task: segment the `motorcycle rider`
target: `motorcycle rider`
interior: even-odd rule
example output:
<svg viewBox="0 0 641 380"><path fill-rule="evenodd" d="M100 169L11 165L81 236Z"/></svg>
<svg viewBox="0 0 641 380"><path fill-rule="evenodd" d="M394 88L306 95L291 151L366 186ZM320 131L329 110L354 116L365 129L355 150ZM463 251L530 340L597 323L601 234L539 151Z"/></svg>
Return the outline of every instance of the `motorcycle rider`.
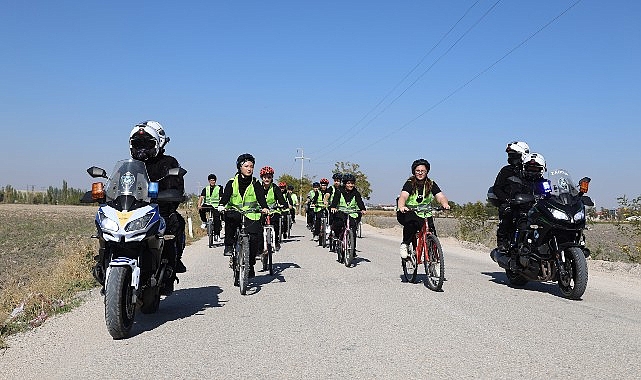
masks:
<svg viewBox="0 0 641 380"><path fill-rule="evenodd" d="M263 229L261 215L269 212L263 185L253 176L255 159L250 153L245 153L238 156L236 161L237 173L226 183L220 205L225 207L225 236L224 241L225 245L224 256L231 256L236 232L242 221L241 211L246 212L246 231L250 237L249 247L250 251L250 264L249 277L255 277L254 267L257 255L261 249L263 236Z"/></svg>
<svg viewBox="0 0 641 380"><path fill-rule="evenodd" d="M403 186L398 198L397 203L398 208L397 215L397 220L403 227L403 238L399 249L401 258L406 259L409 254L409 248L416 234L422 227L425 219L427 218L428 225L433 234L436 235L436 231L433 218L426 211L416 211L422 205L429 205L434 199L445 209L449 210L450 208L447 198L438 185L427 176L431 167L427 160L421 158L414 161L411 166L412 176L408 178Z"/></svg>
<svg viewBox="0 0 641 380"><path fill-rule="evenodd" d="M201 228L206 228L207 214L208 210L203 208L203 206L213 207L213 225L214 241L219 241L221 228L221 215L218 209L219 202L223 192L222 186L216 184L217 178L215 174L209 174L208 179L209 185L203 188L199 197L197 206L200 218L202 223Z"/></svg>
<svg viewBox="0 0 641 380"><path fill-rule="evenodd" d="M172 176L164 178L169 169L181 167L178 162L173 156L166 155L164 147L171 140L166 135L163 127L158 121L148 120L135 125L131 131L129 140L131 158L145 162L150 181L159 182L159 191L171 189L178 190L179 194L184 194L184 180L182 176ZM159 210L166 223L166 234L176 236L171 240L165 240L162 256L168 260L168 268L174 272L170 276L171 281L167 281L161 290L162 294L167 295L173 293L174 281L179 281L174 273L183 273L187 270L181 260L185 244L185 221L178 211L179 202L159 202Z"/></svg>
<svg viewBox="0 0 641 380"><path fill-rule="evenodd" d="M518 214L518 210L511 208L509 203L516 194L527 192L527 188L518 182L524 180L523 171L523 159L530 151L527 143L520 141L515 141L507 144L506 152L508 165L501 168L495 180L493 187L493 191L499 204L498 209L499 223L497 229L497 248L499 252L505 254L509 250L511 237L515 231L514 218ZM512 176L519 180L511 180Z"/></svg>

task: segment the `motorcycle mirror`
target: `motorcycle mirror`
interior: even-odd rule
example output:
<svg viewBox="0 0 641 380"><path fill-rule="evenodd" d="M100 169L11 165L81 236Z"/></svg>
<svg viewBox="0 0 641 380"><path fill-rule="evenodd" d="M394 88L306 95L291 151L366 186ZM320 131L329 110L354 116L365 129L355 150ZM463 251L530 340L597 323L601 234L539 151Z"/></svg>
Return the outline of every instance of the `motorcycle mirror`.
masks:
<svg viewBox="0 0 641 380"><path fill-rule="evenodd" d="M94 166L93 166L86 170L91 177L95 178L100 177L104 178L108 178L106 171L104 169Z"/></svg>

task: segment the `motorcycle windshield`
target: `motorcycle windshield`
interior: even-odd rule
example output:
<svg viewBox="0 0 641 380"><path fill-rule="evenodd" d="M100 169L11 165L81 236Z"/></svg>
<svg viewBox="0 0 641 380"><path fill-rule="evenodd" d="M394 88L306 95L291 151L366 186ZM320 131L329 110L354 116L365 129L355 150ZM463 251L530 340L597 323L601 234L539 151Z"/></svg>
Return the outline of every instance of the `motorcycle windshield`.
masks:
<svg viewBox="0 0 641 380"><path fill-rule="evenodd" d="M122 160L117 162L112 173L109 178L106 185L106 195L107 201L111 201L115 200L122 195L134 197L136 200L148 202L151 201L148 194L149 180L145 164L141 161L133 159Z"/></svg>
<svg viewBox="0 0 641 380"><path fill-rule="evenodd" d="M549 173L550 191L550 195L556 198L556 201L564 205L572 203L579 192L574 183L569 173L563 169L557 169L559 170L554 170Z"/></svg>

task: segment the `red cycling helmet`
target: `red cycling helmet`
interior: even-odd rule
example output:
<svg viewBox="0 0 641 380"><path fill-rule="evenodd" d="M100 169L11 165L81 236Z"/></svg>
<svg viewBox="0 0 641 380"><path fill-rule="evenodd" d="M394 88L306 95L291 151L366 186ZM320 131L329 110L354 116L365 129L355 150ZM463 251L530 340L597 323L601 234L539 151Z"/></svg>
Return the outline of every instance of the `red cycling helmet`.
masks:
<svg viewBox="0 0 641 380"><path fill-rule="evenodd" d="M280 182L279 182L278 186L282 188L282 187L286 187L287 185L287 183L282 181Z"/></svg>
<svg viewBox="0 0 641 380"><path fill-rule="evenodd" d="M273 177L274 172L273 168L272 168L268 166L261 168L260 173L260 177L262 177L266 175L272 175Z"/></svg>
<svg viewBox="0 0 641 380"><path fill-rule="evenodd" d="M329 180L327 178L323 178L320 180L320 184L329 184Z"/></svg>

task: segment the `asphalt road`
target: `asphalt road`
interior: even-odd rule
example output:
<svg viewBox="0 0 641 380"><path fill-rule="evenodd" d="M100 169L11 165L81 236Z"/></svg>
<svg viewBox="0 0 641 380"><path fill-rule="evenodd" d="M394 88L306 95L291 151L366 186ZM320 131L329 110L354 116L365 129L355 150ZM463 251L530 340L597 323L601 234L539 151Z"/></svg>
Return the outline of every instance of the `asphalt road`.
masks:
<svg viewBox="0 0 641 380"><path fill-rule="evenodd" d="M259 272L246 296L242 296L232 282L232 273L220 247L208 249L205 238L187 248L184 259L189 271L183 274L174 294L162 300L158 314L150 315L137 314L131 338L114 341L105 330L103 301L97 290L90 292L85 303L70 313L48 320L41 328L9 338L10 348L0 353L0 379L77 379L262 378L329 379L534 378L624 379L641 377L641 279L616 273L591 271L587 290L582 301L564 300L554 283L530 283L523 289L508 287L504 273L484 252L466 249L450 239L444 241L447 280L443 292L433 292L421 284L403 283L398 248L399 238L367 226L357 244L358 256L355 267L347 268L336 262L336 257L310 240L310 234L300 222L293 227L293 240L285 242L274 258L277 273L272 277Z"/></svg>

